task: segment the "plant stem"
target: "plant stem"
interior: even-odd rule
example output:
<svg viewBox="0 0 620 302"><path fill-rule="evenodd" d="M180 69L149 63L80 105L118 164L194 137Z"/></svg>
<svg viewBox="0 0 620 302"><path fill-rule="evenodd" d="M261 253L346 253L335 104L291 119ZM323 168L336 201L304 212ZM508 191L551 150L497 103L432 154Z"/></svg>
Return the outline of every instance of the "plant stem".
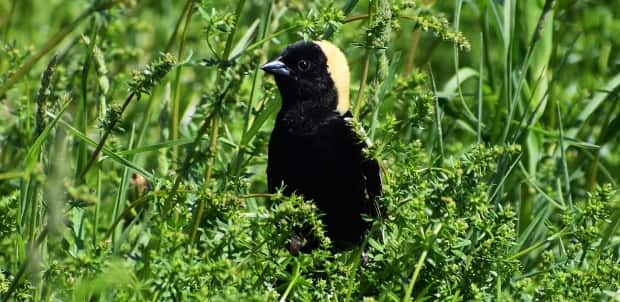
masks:
<svg viewBox="0 0 620 302"><path fill-rule="evenodd" d="M79 108L79 125L78 129L84 133L87 133L88 123L88 77L93 56L93 50L96 43L97 33L98 28L95 20L93 19L91 23L91 29L90 44L86 48L85 61L83 65L81 79L82 101ZM88 148L86 143L82 142L78 148L78 152L76 174L83 169L85 161L88 157ZM76 182L77 184L81 183L83 179L76 175Z"/></svg>
<svg viewBox="0 0 620 302"><path fill-rule="evenodd" d="M174 89L174 96L172 106L171 136L172 140L178 140L178 130L180 119L180 97L181 93L180 84L180 78L182 66L179 66L176 71ZM177 61L181 63L185 47L185 39L188 27L189 27L193 13L194 0L188 0L184 12L181 16L185 16L185 21L180 40L179 51L178 49ZM178 156L178 146L173 146L172 153L172 166L175 170ZM176 29L170 40L171 42L176 34Z"/></svg>
<svg viewBox="0 0 620 302"><path fill-rule="evenodd" d="M249 140L245 138L250 127L251 111L252 113L254 99L257 94L257 88L260 82L259 77L259 66L258 64L254 70L248 103L244 118L244 125L242 130L241 141L238 147L237 153L232 165L232 174L237 178L241 172L241 163L248 144ZM274 4L274 0L270 0L261 18L261 29L257 38L258 40L262 40L268 34L271 22L272 9ZM263 45L263 53L266 53L269 45L269 39ZM263 54L261 60L265 59Z"/></svg>
<svg viewBox="0 0 620 302"><path fill-rule="evenodd" d="M359 0L349 0L344 6L342 10L343 10L344 15L346 15L350 14L357 4L358 4ZM332 26L328 26L322 38L325 40L329 39L334 32L334 27ZM370 2L369 5L370 7Z"/></svg>
<svg viewBox="0 0 620 302"><path fill-rule="evenodd" d="M166 209L165 213L170 213L169 209L173 206L170 202L173 197L178 191L182 178L186 173L193 158L196 152L196 147L198 143L206 133L212 120L219 114L219 110L222 103L230 88L230 83L228 83L221 94L217 98L214 111L204 120L201 126L198 130L196 136L193 141L188 147L188 152L177 176L176 175L175 181L170 191L168 200L166 205Z"/></svg>
<svg viewBox="0 0 620 302"><path fill-rule="evenodd" d="M4 44L6 44L8 40L9 34L11 28L13 15L18 2L17 0L13 0L11 4L11 6L7 19L6 23L2 26L4 26L4 30L3 37Z"/></svg>
<svg viewBox="0 0 620 302"><path fill-rule="evenodd" d="M364 91L365 91L368 74L369 70L370 52L370 47L371 39L369 35L367 35L363 69L362 70L362 74L360 78L360 83L353 110L353 116L358 117L362 106ZM368 19L368 23L370 23L372 16L372 6L369 2L368 9L367 17Z"/></svg>
<svg viewBox="0 0 620 302"><path fill-rule="evenodd" d="M205 187L208 186L210 180L212 175L212 168L214 161L212 160L216 151L219 122L218 118L212 119L211 128L209 150L210 161L205 170ZM190 245L194 242L202 216L204 211L205 203L205 199L201 197L198 208L196 212L196 216L193 223L190 234Z"/></svg>
<svg viewBox="0 0 620 302"><path fill-rule="evenodd" d="M299 262L296 262L295 265L294 272L293 276L288 285L285 291L282 295L279 300L279 302L284 302L290 293L290 292L296 283L300 275L300 266Z"/></svg>
<svg viewBox="0 0 620 302"><path fill-rule="evenodd" d="M205 168L205 172L204 187L208 188L212 174L212 169L215 159L215 153L217 149L217 139L219 131L219 112L227 91L231 84L229 83L226 88L225 92L221 96L211 116L211 126L208 162ZM239 19L246 0L242 0L237 3L237 6L235 12L235 17L236 23L227 39L223 53L222 58L227 61L229 59L233 41L236 32L239 25ZM191 230L189 244L193 244L202 216L204 207L205 199L201 198ZM221 74L219 71L216 77L216 83L219 83L219 79L221 78ZM184 165L188 166L191 159L188 155ZM201 136L200 134L195 142L197 143ZM195 143L191 148L195 150Z"/></svg>
<svg viewBox="0 0 620 302"><path fill-rule="evenodd" d="M136 94L132 91L127 97L124 102L122 106L121 110L118 116L116 116L112 121L111 119L109 127L105 131L99 143L96 147L95 150L89 159L87 163L82 171L79 176L79 178L84 178L86 174L89 170L98 157L98 156L103 148L106 141L109 135L116 125L123 113L126 109L129 103L132 101Z"/></svg>
<svg viewBox="0 0 620 302"><path fill-rule="evenodd" d="M344 24L350 23L353 22L362 20L367 19L369 15L367 14L359 14L361 15L357 15L345 18L342 22Z"/></svg>
<svg viewBox="0 0 620 302"><path fill-rule="evenodd" d="M405 76L406 76L410 75L413 70L415 59L415 57L419 42L421 34L421 30L417 28L417 24L414 28L414 32L411 41L411 45L409 51L408 51L406 67L405 72Z"/></svg>
<svg viewBox="0 0 620 302"><path fill-rule="evenodd" d="M405 295L402 301L407 302L411 301L411 297L413 289L418 277L421 270L424 265L429 250L432 243L430 242L428 247L423 251L415 267L415 269L406 290ZM435 239L442 227L442 223L438 223L435 227L433 231L432 241Z"/></svg>
<svg viewBox="0 0 620 302"><path fill-rule="evenodd" d="M20 267L20 270L14 278L9 288L4 295L2 301L9 301L9 299L17 288L21 280L26 273L28 268L29 268L31 263L36 258L29 255ZM31 244L30 249L33 250L39 247L48 235L48 231L45 227L33 243Z"/></svg>
<svg viewBox="0 0 620 302"><path fill-rule="evenodd" d="M78 27L80 23L94 13L109 9L122 0L110 0L112 1L105 2L92 6L87 9L72 22L47 41L38 52L24 63L4 84L0 89L0 97L2 96L14 85L45 55L53 49L69 34Z"/></svg>
<svg viewBox="0 0 620 302"><path fill-rule="evenodd" d="M194 0L187 0L181 14L178 18L176 24L175 22L175 27L171 35L168 40L167 44L166 45L165 52L169 52L170 51L172 47L177 34L184 16L186 15L188 10L193 3Z"/></svg>

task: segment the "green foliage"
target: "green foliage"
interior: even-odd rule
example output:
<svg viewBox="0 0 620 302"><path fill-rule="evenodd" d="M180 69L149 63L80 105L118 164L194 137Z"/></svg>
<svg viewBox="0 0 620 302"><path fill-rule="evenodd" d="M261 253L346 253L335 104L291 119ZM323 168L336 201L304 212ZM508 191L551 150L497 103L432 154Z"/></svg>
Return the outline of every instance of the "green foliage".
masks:
<svg viewBox="0 0 620 302"><path fill-rule="evenodd" d="M13 0L0 2L0 44L0 300L31 301L288 301L507 300L511 301L620 300L620 157L619 54L619 4L591 1L355 1L135 1L89 1L68 5L67 0ZM360 248L332 255L316 206L301 197L266 194L265 163L270 131L280 105L276 86L258 68L299 38L331 40L346 52L351 66L354 123L362 139L372 142L366 153L381 163L384 193L379 202L384 212ZM293 256L289 251L292 230L311 232L321 242L318 250Z"/></svg>
<svg viewBox="0 0 620 302"><path fill-rule="evenodd" d="M139 96L142 94L148 94L153 88L170 70L175 64L175 59L170 53L164 53L156 61L148 65L143 71L139 72L133 71L131 79L129 83L130 91L131 91Z"/></svg>

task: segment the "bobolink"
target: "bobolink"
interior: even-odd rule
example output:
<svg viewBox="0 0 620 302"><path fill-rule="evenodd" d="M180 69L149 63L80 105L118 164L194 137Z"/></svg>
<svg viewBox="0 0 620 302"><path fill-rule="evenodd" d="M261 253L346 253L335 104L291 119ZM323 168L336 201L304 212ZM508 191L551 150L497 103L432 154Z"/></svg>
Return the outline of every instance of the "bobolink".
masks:
<svg viewBox="0 0 620 302"><path fill-rule="evenodd" d="M362 213L375 217L379 215L377 198L382 192L379 166L376 160L368 158L363 150L368 146L357 133L351 122L352 115L349 109L349 69L346 57L335 45L326 41L301 41L287 47L278 58L263 65L262 69L274 76L282 98L282 105L277 117L269 144L267 173L269 192L274 193L282 186L284 195L296 193L315 203L322 214L322 220L335 251L351 248L360 243L371 224L362 218ZM311 240L302 250L309 250L316 247L318 243Z"/></svg>

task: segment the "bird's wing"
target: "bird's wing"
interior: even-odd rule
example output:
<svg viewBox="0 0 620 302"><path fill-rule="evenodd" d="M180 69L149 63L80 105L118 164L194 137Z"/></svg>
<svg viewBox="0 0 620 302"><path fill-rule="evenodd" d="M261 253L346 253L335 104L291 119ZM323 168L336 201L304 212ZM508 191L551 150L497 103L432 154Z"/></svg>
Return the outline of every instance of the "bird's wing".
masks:
<svg viewBox="0 0 620 302"><path fill-rule="evenodd" d="M379 219L380 224L378 236L380 242L384 242L385 238L384 210L379 201L379 198L382 194L382 187L380 169L379 162L375 159L366 157L362 164L362 172L364 176L366 190L369 197L367 204L368 211L371 216Z"/></svg>
<svg viewBox="0 0 620 302"><path fill-rule="evenodd" d="M271 165L268 165L267 170L267 180L268 192L272 194L277 192L277 188L276 184L279 183L275 176L275 173Z"/></svg>
<svg viewBox="0 0 620 302"><path fill-rule="evenodd" d="M344 117L352 133L352 139L355 139L354 144L358 146L359 152L361 152L361 170L363 177L365 189L368 196L368 213L373 217L381 217L382 210L379 203L379 198L382 194L382 185L380 167L377 160L369 157L366 153L366 150L371 144L362 126L353 120L349 111Z"/></svg>
<svg viewBox="0 0 620 302"><path fill-rule="evenodd" d="M378 163L376 159L367 159L362 162L362 172L364 176L366 190L369 197L370 204L370 213L374 217L381 217L382 210L379 203L378 199L382 194L382 185L381 181L380 168Z"/></svg>
<svg viewBox="0 0 620 302"><path fill-rule="evenodd" d="M267 172L267 180L268 192L273 194L277 192L282 185L283 179L283 175L284 167L282 166L284 162L284 157L287 155L282 153L283 142L278 128L277 127L273 130L269 145L268 151Z"/></svg>

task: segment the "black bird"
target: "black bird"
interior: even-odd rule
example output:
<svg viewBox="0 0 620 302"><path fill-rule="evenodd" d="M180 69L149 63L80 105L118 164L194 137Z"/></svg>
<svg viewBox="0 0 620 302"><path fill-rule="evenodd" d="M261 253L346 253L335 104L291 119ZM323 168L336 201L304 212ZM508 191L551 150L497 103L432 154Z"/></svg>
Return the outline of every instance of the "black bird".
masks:
<svg viewBox="0 0 620 302"><path fill-rule="evenodd" d="M349 110L349 69L345 55L332 43L325 41L300 41L289 46L274 60L263 65L262 69L274 76L282 98L282 105L277 117L269 144L267 173L269 192L274 193L283 185L285 195L296 193L314 202L322 213L322 221L326 228L327 235L333 243L334 251L349 249L360 243L371 224L362 218L362 213L375 217L380 215L377 199L382 193L379 165L376 160L367 157L364 151L367 146L363 138L359 136L351 121L352 116ZM301 249L307 251L317 247L318 243L311 238L305 238L310 242ZM290 244L299 246L301 234L295 234ZM297 246L291 252L296 253Z"/></svg>

